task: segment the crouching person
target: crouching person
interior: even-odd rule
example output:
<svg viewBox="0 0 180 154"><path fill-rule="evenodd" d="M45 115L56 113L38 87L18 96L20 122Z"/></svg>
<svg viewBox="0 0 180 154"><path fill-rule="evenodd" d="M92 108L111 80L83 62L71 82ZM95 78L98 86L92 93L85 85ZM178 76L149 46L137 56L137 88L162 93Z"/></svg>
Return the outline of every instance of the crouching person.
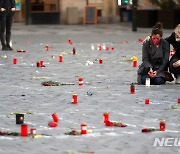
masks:
<svg viewBox="0 0 180 154"><path fill-rule="evenodd" d="M141 84L145 84L146 80L146 78L150 78L150 84L153 85L158 85L165 84L166 80L164 74L164 72L165 70L166 72L169 61L169 50L170 52L169 44L167 41L162 38L163 34L162 24L161 23L157 23L153 28L151 33L151 37L150 40L143 43L142 52L142 62L144 62L140 65L137 74L138 72L138 83Z"/></svg>

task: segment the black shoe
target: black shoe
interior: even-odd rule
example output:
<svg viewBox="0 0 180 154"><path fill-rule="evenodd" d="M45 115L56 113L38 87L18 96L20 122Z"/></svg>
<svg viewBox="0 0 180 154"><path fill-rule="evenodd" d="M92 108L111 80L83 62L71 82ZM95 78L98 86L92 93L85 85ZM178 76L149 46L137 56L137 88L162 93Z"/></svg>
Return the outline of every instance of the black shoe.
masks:
<svg viewBox="0 0 180 154"><path fill-rule="evenodd" d="M2 49L2 51L8 51L8 48L5 46L3 46Z"/></svg>
<svg viewBox="0 0 180 154"><path fill-rule="evenodd" d="M12 47L8 46L7 45L7 49L8 51L12 51L14 49Z"/></svg>

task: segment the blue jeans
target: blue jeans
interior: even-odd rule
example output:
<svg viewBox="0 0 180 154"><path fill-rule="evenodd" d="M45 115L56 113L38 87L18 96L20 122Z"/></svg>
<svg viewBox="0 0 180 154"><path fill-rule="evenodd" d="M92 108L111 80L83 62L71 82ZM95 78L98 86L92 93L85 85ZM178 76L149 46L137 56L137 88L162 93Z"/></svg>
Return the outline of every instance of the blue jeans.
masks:
<svg viewBox="0 0 180 154"><path fill-rule="evenodd" d="M165 84L166 80L164 77L157 77L153 78L150 78L150 84L153 85L158 85ZM146 82L146 78L150 76L146 75L142 75L141 78L141 83L145 85Z"/></svg>

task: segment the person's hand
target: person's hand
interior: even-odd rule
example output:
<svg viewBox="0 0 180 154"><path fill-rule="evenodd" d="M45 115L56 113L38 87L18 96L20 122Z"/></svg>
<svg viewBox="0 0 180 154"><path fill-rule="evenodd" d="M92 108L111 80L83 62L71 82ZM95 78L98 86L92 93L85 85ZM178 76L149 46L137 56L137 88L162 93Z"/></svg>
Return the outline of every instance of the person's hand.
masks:
<svg viewBox="0 0 180 154"><path fill-rule="evenodd" d="M148 73L149 76L152 77L153 77L153 71L151 67L150 70Z"/></svg>
<svg viewBox="0 0 180 154"><path fill-rule="evenodd" d="M3 12L7 9L1 8L0 11Z"/></svg>
<svg viewBox="0 0 180 154"><path fill-rule="evenodd" d="M177 61L173 63L173 67L179 67L180 65L180 60Z"/></svg>
<svg viewBox="0 0 180 154"><path fill-rule="evenodd" d="M147 36L143 41L144 44L145 42L150 40L150 36Z"/></svg>
<svg viewBox="0 0 180 154"><path fill-rule="evenodd" d="M152 77L154 77L158 74L157 73L155 70L152 75Z"/></svg>
<svg viewBox="0 0 180 154"><path fill-rule="evenodd" d="M15 11L16 9L15 8L11 8L11 11Z"/></svg>

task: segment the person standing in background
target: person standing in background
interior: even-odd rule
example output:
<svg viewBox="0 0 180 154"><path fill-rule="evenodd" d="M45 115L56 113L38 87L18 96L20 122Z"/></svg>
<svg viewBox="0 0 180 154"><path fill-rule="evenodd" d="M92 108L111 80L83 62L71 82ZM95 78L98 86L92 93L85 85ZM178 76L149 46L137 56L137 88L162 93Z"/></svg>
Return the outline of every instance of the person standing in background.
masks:
<svg viewBox="0 0 180 154"><path fill-rule="evenodd" d="M4 51L9 51L14 49L10 46L11 36L11 28L12 26L14 13L16 9L15 6L15 0L0 0L0 38L3 52Z"/></svg>

